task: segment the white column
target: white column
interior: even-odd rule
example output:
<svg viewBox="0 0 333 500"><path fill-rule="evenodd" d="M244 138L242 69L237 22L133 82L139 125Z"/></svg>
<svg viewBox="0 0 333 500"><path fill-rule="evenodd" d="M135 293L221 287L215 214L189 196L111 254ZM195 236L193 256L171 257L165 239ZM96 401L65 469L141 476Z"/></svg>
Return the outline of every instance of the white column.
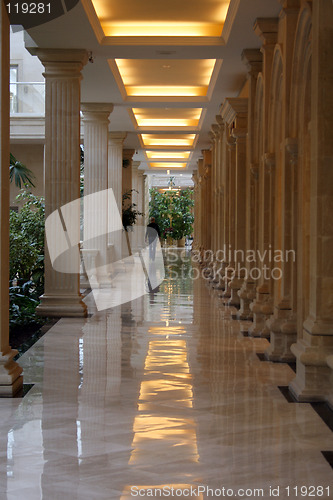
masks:
<svg viewBox="0 0 333 500"><path fill-rule="evenodd" d="M109 116L113 109L113 105L109 103L85 103L81 105L84 118L84 195L86 196L103 191L108 190L108 136ZM107 197L93 199L89 198L89 203L84 202L84 216L83 249L84 261L92 264L92 268L87 270L90 280L90 286L98 286L108 282L107 277L105 274L108 268L108 214ZM105 199L106 203L104 209L100 210L101 199ZM97 229L100 236L93 237ZM94 276L96 279L96 283L92 282ZM103 272L101 276L101 269Z"/></svg>
<svg viewBox="0 0 333 500"><path fill-rule="evenodd" d="M139 170L140 162L136 161L132 161L132 187L134 191L132 193L132 201L136 206L133 208L141 213L144 213L144 171ZM140 248L144 246L144 229L140 229L134 233L135 237L133 243L133 250ZM136 227L144 226L144 216L138 216L136 223Z"/></svg>
<svg viewBox="0 0 333 500"><path fill-rule="evenodd" d="M65 205L80 198L80 92L81 70L88 60L88 56L86 50L41 49L37 48L30 51L37 55L45 67L46 96L45 111L45 209L46 217L58 210L59 225L54 224L49 230L53 235L54 242L58 242L59 234L59 228L64 231L63 237L70 239L72 252L64 255L63 262L67 269L67 273L57 271L53 268L49 255L49 248L45 249L45 290L37 313L44 316L86 316L86 307L82 300L79 285L79 260L78 245L80 234L80 215L78 210L72 213L70 219L64 220L59 209ZM73 273L68 273L68 269L73 269Z"/></svg>
<svg viewBox="0 0 333 500"><path fill-rule="evenodd" d="M0 396L12 396L22 387L23 379L20 375L22 370L19 366L12 358L18 353L9 346L9 294L8 290L9 282L9 162L9 63L9 21L6 9L2 1L0 9L0 27L1 31L0 44L1 63L0 74L1 111L0 128L0 155L1 160L0 173L0 210L1 222L0 245L0 276L1 280L0 293Z"/></svg>
<svg viewBox="0 0 333 500"><path fill-rule="evenodd" d="M122 157L123 143L126 137L126 133L120 132L110 132L108 139L108 188L112 188L113 190L120 216L122 212ZM122 259L122 237L121 232L118 231L109 235L109 244L113 249L115 261ZM111 218L113 215L118 216L117 214L108 213Z"/></svg>

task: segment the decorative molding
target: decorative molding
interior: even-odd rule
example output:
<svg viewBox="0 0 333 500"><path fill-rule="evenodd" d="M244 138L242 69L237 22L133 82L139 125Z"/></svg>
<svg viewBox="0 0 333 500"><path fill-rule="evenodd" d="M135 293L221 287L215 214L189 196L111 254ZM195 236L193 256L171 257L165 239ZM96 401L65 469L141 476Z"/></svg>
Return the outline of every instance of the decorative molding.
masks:
<svg viewBox="0 0 333 500"><path fill-rule="evenodd" d="M237 117L237 115L246 117L248 110L248 98L226 98L223 103L220 110L220 114L223 120L230 126Z"/></svg>
<svg viewBox="0 0 333 500"><path fill-rule="evenodd" d="M110 141L116 143L120 143L122 144L125 139L127 135L127 133L125 132L109 132L108 136L109 140Z"/></svg>
<svg viewBox="0 0 333 500"><path fill-rule="evenodd" d="M229 6L222 32L222 38L225 45L227 43L230 36L233 25L237 14L240 3L240 0L231 0Z"/></svg>
<svg viewBox="0 0 333 500"><path fill-rule="evenodd" d="M263 59L262 52L258 49L244 49L241 55L242 62L246 65L249 73L249 75L258 75L262 70L262 65Z"/></svg>
<svg viewBox="0 0 333 500"><path fill-rule="evenodd" d="M264 46L267 45L271 45L276 43L277 37L279 18L257 18L255 22L253 27L254 31L258 37L262 40Z"/></svg>

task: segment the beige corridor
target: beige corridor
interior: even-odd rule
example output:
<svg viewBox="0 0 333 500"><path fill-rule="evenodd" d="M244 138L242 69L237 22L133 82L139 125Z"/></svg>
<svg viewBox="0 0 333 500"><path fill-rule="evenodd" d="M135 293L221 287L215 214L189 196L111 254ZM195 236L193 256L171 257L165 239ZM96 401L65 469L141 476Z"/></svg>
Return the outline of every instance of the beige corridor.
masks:
<svg viewBox="0 0 333 500"><path fill-rule="evenodd" d="M25 384L35 384L23 399L0 399L1 444L0 451L0 500L116 500L134 498L168 497L187 498L268 498L279 491L279 499L303 497L301 487L315 487L316 498L329 498L333 490L333 471L321 452L333 450L333 434L308 403L289 403L277 387L289 385L295 374L287 364L261 361L257 355L267 350L268 342L265 338L244 337L240 332L240 322L232 319L234 309L225 305L206 284L191 265L190 256L183 250L167 250L166 278L157 293L146 295L132 302L83 318L63 318L36 344L20 358ZM92 311L88 295L88 307Z"/></svg>

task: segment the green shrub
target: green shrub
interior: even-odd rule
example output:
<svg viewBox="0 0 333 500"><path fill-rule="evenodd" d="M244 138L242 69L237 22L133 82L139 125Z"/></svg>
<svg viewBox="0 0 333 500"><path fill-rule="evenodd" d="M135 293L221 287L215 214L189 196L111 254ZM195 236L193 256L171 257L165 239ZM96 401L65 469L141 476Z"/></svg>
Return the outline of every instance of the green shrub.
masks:
<svg viewBox="0 0 333 500"><path fill-rule="evenodd" d="M36 307L39 303L39 296L44 292L44 230L45 208L44 199L36 196L28 191L23 191L17 197L17 201L24 202L19 212L10 211L10 286L9 290L10 298L10 324L11 328L20 325L25 325L33 323L39 324L40 320L35 315L35 311Z"/></svg>

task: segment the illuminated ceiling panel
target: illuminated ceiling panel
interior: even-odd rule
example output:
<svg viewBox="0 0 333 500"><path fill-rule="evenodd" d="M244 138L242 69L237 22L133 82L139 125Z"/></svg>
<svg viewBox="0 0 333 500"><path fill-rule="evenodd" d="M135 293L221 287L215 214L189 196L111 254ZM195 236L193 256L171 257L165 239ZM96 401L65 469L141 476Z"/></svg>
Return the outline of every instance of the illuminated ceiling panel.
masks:
<svg viewBox="0 0 333 500"><path fill-rule="evenodd" d="M187 164L185 163L179 163L157 162L153 162L149 164L150 168L155 169L155 168L162 169L186 168Z"/></svg>
<svg viewBox="0 0 333 500"><path fill-rule="evenodd" d="M124 100L150 102L164 101L169 102L177 102L186 101L193 102L208 101L212 93L222 62L221 60L209 59L116 59L108 61Z"/></svg>
<svg viewBox="0 0 333 500"><path fill-rule="evenodd" d="M153 160L188 160L191 153L190 151L168 152L164 151L146 151L146 155L148 159Z"/></svg>
<svg viewBox="0 0 333 500"><path fill-rule="evenodd" d="M84 6L96 33L104 44L124 43L133 44L138 40L151 40L151 44L158 39L163 45L164 39L184 40L185 44L197 39L206 43L222 43L221 37L229 6L230 0L178 0L168 0L168 2L161 2L154 0L82 0Z"/></svg>
<svg viewBox="0 0 333 500"><path fill-rule="evenodd" d="M190 128L198 129L200 120L202 113L202 108L159 108L155 109L151 108L134 108L129 111L132 118L133 116L134 122L136 127L145 128L152 128L163 129L172 127L174 129Z"/></svg>
<svg viewBox="0 0 333 500"><path fill-rule="evenodd" d="M196 134L140 134L139 136L144 147L153 148L182 149L194 146L194 142L196 138Z"/></svg>

